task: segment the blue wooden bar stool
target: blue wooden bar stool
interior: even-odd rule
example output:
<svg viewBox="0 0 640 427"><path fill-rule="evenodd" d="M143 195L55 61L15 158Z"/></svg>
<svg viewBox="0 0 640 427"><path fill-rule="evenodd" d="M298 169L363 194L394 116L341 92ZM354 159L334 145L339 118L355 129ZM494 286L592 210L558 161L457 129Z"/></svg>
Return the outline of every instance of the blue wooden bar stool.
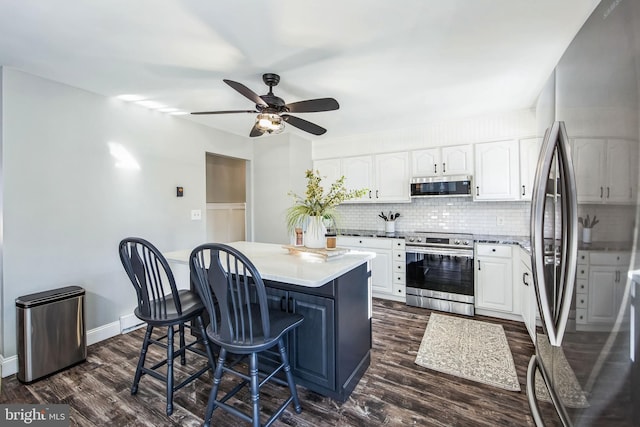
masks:
<svg viewBox="0 0 640 427"><path fill-rule="evenodd" d="M212 320L206 330L207 335L211 342L221 347L215 371L213 383L204 418L204 426L209 426L214 409L220 408L251 423L255 427L260 426L260 389L268 380L288 387L290 395L267 420L264 426L270 426L292 401L296 413L302 412L289 362L284 337L290 331L302 324L303 316L278 310L269 311L265 286L259 272L246 256L232 247L221 244L205 244L194 249L189 257L192 280ZM247 384L250 388L252 414L245 414L228 401ZM218 393L223 373L229 373L241 378L240 383L219 400ZM264 374L258 371L258 353L270 353L278 362L272 372ZM248 358L248 369L239 369L238 361ZM275 375L280 371L284 372L286 382ZM233 361L227 361L228 354L237 356Z"/></svg>
<svg viewBox="0 0 640 427"><path fill-rule="evenodd" d="M144 239L131 237L121 240L119 247L119 253L123 266L135 289L137 297L137 307L134 311L135 316L147 323L147 327L131 391L132 396L138 392L138 385L142 375L147 374L166 383L166 414L171 415L173 411L173 393L197 378L216 365L206 334L202 317L205 308L197 294L189 290L178 290L171 270L166 260L156 247ZM174 359L179 356L181 365L186 365L186 350L207 358L206 365L174 386ZM166 348L166 358L150 367L144 366L150 343ZM189 321L196 323L201 336L187 344L185 338L185 327L190 328ZM155 327L167 327L167 333L160 338L152 338L152 333ZM174 335L177 327L179 334L179 346L174 350ZM156 370L166 365L166 376ZM202 344L204 352L196 346Z"/></svg>

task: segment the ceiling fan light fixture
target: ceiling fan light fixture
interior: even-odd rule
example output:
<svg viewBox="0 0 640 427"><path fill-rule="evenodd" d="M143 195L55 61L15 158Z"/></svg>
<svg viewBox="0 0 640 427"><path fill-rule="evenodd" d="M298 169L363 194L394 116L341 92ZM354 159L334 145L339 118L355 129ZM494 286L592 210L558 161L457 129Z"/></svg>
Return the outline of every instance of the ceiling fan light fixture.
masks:
<svg viewBox="0 0 640 427"><path fill-rule="evenodd" d="M285 126L282 117L277 114L269 113L259 113L256 119L256 127L260 130L264 132L277 134L282 132Z"/></svg>

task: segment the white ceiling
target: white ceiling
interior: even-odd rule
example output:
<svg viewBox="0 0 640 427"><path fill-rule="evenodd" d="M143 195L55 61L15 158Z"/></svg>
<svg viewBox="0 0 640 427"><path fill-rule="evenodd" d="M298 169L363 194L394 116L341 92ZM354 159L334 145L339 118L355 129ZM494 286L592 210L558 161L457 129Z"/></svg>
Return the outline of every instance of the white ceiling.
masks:
<svg viewBox="0 0 640 427"><path fill-rule="evenodd" d="M252 109L254 104L222 82L223 78L239 81L260 95L269 91L260 78L265 71L280 74L281 82L273 91L288 103L312 98L335 97L341 105L338 111L297 115L328 129L322 139L391 128L410 127L444 119L472 116L530 107L562 53L599 0L316 0L120 0L98 1L58 0L0 0L0 64L110 97L125 94L135 94L186 111ZM247 137L255 117L250 114L181 117ZM287 130L313 139L317 138L287 125Z"/></svg>

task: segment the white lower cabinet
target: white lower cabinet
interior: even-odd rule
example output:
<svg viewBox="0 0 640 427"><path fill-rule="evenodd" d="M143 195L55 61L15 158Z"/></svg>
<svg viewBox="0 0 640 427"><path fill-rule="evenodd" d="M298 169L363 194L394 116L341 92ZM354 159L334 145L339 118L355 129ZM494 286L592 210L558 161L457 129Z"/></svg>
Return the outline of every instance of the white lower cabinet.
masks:
<svg viewBox="0 0 640 427"><path fill-rule="evenodd" d="M521 248L519 250L519 261L514 258L514 262L519 266L517 280L514 282L519 286L520 296L520 309L523 321L532 340L535 344L536 338L536 312L537 308L536 297L533 279L530 253Z"/></svg>
<svg viewBox="0 0 640 427"><path fill-rule="evenodd" d="M622 306L626 282L626 275L629 268L630 258L630 252L579 251L578 258L578 266L576 274L576 322L580 329L586 330L591 329L596 330L600 327L606 328L615 323ZM623 313L625 321L628 313Z"/></svg>
<svg viewBox="0 0 640 427"><path fill-rule="evenodd" d="M373 296L387 299L391 299L404 302L406 299L404 239L366 237L338 236L337 242L337 246L357 250L373 252L377 255L371 262L371 283Z"/></svg>
<svg viewBox="0 0 640 427"><path fill-rule="evenodd" d="M510 245L477 243L476 246L475 288L476 308L502 311L512 313L513 311L513 272L512 249Z"/></svg>

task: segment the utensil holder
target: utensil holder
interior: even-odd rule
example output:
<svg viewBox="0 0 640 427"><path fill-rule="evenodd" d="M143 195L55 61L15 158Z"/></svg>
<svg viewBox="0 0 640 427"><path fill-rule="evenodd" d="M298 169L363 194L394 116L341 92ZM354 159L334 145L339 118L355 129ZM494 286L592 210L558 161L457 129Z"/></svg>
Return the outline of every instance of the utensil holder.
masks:
<svg viewBox="0 0 640 427"><path fill-rule="evenodd" d="M386 221L385 224L385 232L388 233L394 233L395 231L395 222L393 221Z"/></svg>
<svg viewBox="0 0 640 427"><path fill-rule="evenodd" d="M583 243L591 243L591 235L592 229L590 228L583 228Z"/></svg>

